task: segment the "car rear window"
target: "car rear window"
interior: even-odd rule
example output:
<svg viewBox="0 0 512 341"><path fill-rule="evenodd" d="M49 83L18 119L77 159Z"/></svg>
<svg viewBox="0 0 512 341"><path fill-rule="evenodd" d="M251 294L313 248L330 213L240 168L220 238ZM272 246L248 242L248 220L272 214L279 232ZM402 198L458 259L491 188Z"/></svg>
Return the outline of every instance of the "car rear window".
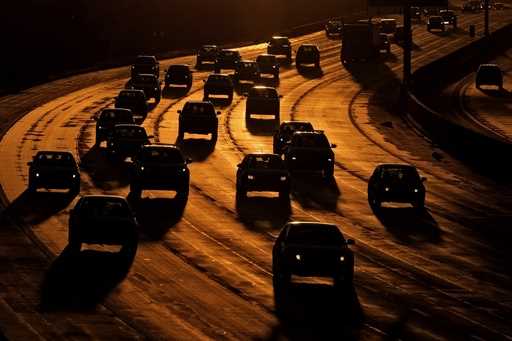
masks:
<svg viewBox="0 0 512 341"><path fill-rule="evenodd" d="M415 168L411 167L389 167L383 168L382 175L382 179L387 182L414 182L419 180L419 176Z"/></svg>
<svg viewBox="0 0 512 341"><path fill-rule="evenodd" d="M283 161L276 155L258 155L256 156L252 156L248 157L248 168L255 169L283 169L284 165Z"/></svg>
<svg viewBox="0 0 512 341"><path fill-rule="evenodd" d="M188 66L184 65L173 65L169 67L169 72L188 72L189 70Z"/></svg>
<svg viewBox="0 0 512 341"><path fill-rule="evenodd" d="M209 103L186 103L186 104L182 113L187 114L196 115L215 116L215 109L213 105Z"/></svg>
<svg viewBox="0 0 512 341"><path fill-rule="evenodd" d="M286 38L272 38L271 43L278 45L287 45L289 44L289 40Z"/></svg>
<svg viewBox="0 0 512 341"><path fill-rule="evenodd" d="M121 91L119 95L120 98L123 99L135 99L144 98L144 93L140 91Z"/></svg>
<svg viewBox="0 0 512 341"><path fill-rule="evenodd" d="M275 89L271 88L251 88L249 96L261 97L269 99L274 99L278 97L277 92Z"/></svg>
<svg viewBox="0 0 512 341"><path fill-rule="evenodd" d="M257 58L257 62L260 63L268 64L272 64L276 62L276 60L275 56L269 55L267 56L258 56Z"/></svg>
<svg viewBox="0 0 512 341"><path fill-rule="evenodd" d="M315 47L311 46L302 46L301 48L303 52L305 52L309 53L314 52L316 51Z"/></svg>
<svg viewBox="0 0 512 341"><path fill-rule="evenodd" d="M67 153L38 153L35 160L38 165L51 166L74 166L74 160L71 154Z"/></svg>
<svg viewBox="0 0 512 341"><path fill-rule="evenodd" d="M287 237L287 242L301 244L305 243L309 245L315 245L338 246L344 244L345 240L343 236L337 227L328 225L329 226L312 224L303 224L290 227Z"/></svg>
<svg viewBox="0 0 512 341"><path fill-rule="evenodd" d="M151 56L140 56L136 58L135 64L155 64L156 62L155 58Z"/></svg>
<svg viewBox="0 0 512 341"><path fill-rule="evenodd" d="M105 218L110 217L124 218L132 216L129 208L125 201L112 199L112 200L100 198L90 198L88 199L84 199L84 201L80 207L80 213L84 216L88 217Z"/></svg>
<svg viewBox="0 0 512 341"><path fill-rule="evenodd" d="M330 148L330 145L325 135L321 134L301 134L299 135L295 135L294 138L294 145L300 147L309 147L326 148Z"/></svg>
<svg viewBox="0 0 512 341"><path fill-rule="evenodd" d="M166 163L183 163L184 161L183 157L181 153L178 149L170 148L152 148L144 150L141 156L141 160L145 162Z"/></svg>
<svg viewBox="0 0 512 341"><path fill-rule="evenodd" d="M132 114L128 111L120 110L106 110L101 113L100 120L106 122L121 122L128 123L133 122Z"/></svg>
<svg viewBox="0 0 512 341"><path fill-rule="evenodd" d="M122 127L116 126L115 129L115 134L120 137L137 138L146 138L147 136L145 131L144 128L140 127Z"/></svg>

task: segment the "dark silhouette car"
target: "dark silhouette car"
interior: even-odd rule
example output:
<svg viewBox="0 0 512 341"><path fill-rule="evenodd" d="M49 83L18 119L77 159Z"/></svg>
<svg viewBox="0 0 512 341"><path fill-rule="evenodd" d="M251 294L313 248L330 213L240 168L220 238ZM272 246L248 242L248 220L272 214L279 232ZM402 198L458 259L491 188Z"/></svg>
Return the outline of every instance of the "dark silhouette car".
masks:
<svg viewBox="0 0 512 341"><path fill-rule="evenodd" d="M278 62L276 56L268 54L264 54L257 56L256 61L258 65L260 72L260 77L264 77L267 75L272 75L275 80L279 80L280 67Z"/></svg>
<svg viewBox="0 0 512 341"><path fill-rule="evenodd" d="M135 124L132 112L128 109L112 108L108 108L102 110L98 117L95 118L96 122L96 145L98 145L103 141L107 141L112 134L115 125L120 124Z"/></svg>
<svg viewBox="0 0 512 341"><path fill-rule="evenodd" d="M444 23L444 25L452 25L453 29L456 29L457 27L457 16L453 10L441 10L440 9L439 14L442 18Z"/></svg>
<svg viewBox="0 0 512 341"><path fill-rule="evenodd" d="M248 191L274 191L279 193L279 198L283 200L289 200L290 186L290 176L282 159L277 154L247 154L238 166L236 182L237 198L242 199L246 199Z"/></svg>
<svg viewBox="0 0 512 341"><path fill-rule="evenodd" d="M204 134L211 134L212 141L217 140L218 130L218 120L217 115L220 115L220 112L216 112L213 104L208 101L187 101L182 110L178 110L179 116L179 128L178 139L183 140L185 133Z"/></svg>
<svg viewBox="0 0 512 341"><path fill-rule="evenodd" d="M38 151L32 160L26 164L29 166L29 174L28 191L35 192L40 188L51 189L69 189L70 193L78 194L80 190L80 173L79 168L74 158L72 153L60 151Z"/></svg>
<svg viewBox="0 0 512 341"><path fill-rule="evenodd" d="M416 209L423 209L425 201L425 188L423 183L427 178L420 178L419 174L414 166L399 164L383 164L376 167L368 183L368 199L370 206L374 209L379 209L382 203L385 202L411 203Z"/></svg>
<svg viewBox="0 0 512 341"><path fill-rule="evenodd" d="M436 16L431 16L428 18L427 25L427 31L430 32L433 30L439 30L443 32L445 32L445 22L441 16L434 15Z"/></svg>
<svg viewBox="0 0 512 341"><path fill-rule="evenodd" d="M296 54L296 58L295 60L296 66L299 70L305 66L310 66L312 65L319 70L320 66L320 52L317 46L312 44L303 44L299 46Z"/></svg>
<svg viewBox="0 0 512 341"><path fill-rule="evenodd" d="M275 121L280 119L280 97L276 89L272 87L264 86L254 86L249 90L246 103L246 110L245 115L246 119L251 119L251 115L270 115L274 116Z"/></svg>
<svg viewBox="0 0 512 341"><path fill-rule="evenodd" d="M286 121L282 122L278 130L274 133L273 138L273 153L278 154L284 153L285 148L290 141L294 133L298 131L314 131L313 125L309 122L303 121Z"/></svg>
<svg viewBox="0 0 512 341"><path fill-rule="evenodd" d="M142 146L149 143L149 137L146 133L144 127L134 124L119 124L114 127L113 133L107 142L107 153L112 157L123 159L135 155Z"/></svg>
<svg viewBox="0 0 512 341"><path fill-rule="evenodd" d="M188 65L182 64L175 64L177 65L172 65L167 69L165 77L165 88L173 87L175 86L186 87L187 91L191 90L193 79L193 77L190 69Z"/></svg>
<svg viewBox="0 0 512 341"><path fill-rule="evenodd" d="M198 50L196 60L196 68L199 69L203 67L205 62L211 64L215 64L216 61L220 50L217 45L204 45Z"/></svg>
<svg viewBox="0 0 512 341"><path fill-rule="evenodd" d="M339 36L342 34L342 30L343 24L341 20L329 20L325 25L324 27L327 37Z"/></svg>
<svg viewBox="0 0 512 341"><path fill-rule="evenodd" d="M478 69L476 75L475 81L475 85L479 90L482 85L491 86L497 86L499 90L503 89L503 76L502 72L500 68L497 64L481 64Z"/></svg>
<svg viewBox="0 0 512 341"><path fill-rule="evenodd" d="M391 52L391 45L387 34L383 33L379 33L379 43L378 45L379 53L384 53L389 55Z"/></svg>
<svg viewBox="0 0 512 341"><path fill-rule="evenodd" d="M218 53L214 68L216 73L220 73L223 69L230 70L237 70L238 65L241 61L241 56L239 52L240 51L225 49L223 49Z"/></svg>
<svg viewBox="0 0 512 341"><path fill-rule="evenodd" d="M131 78L130 83L130 89L141 90L144 92L147 101L148 99L154 98L156 103L160 102L162 93L161 88L161 82L155 75L149 74L138 74Z"/></svg>
<svg viewBox="0 0 512 341"><path fill-rule="evenodd" d="M210 100L211 95L218 96L227 96L228 103L232 103L234 92L234 88L232 80L229 75L221 74L210 74L205 82L204 89L204 95L203 100L206 101Z"/></svg>
<svg viewBox="0 0 512 341"><path fill-rule="evenodd" d="M335 288L345 293L349 293L353 285L354 263L354 256L352 251L348 246L354 244L353 240L345 238L339 228L333 224L314 222L290 222L284 226L274 244L272 252L272 266L275 294L279 295L285 293L292 280L292 276L309 277L329 277L333 279Z"/></svg>
<svg viewBox="0 0 512 341"><path fill-rule="evenodd" d="M190 174L187 164L191 160L186 160L183 156L179 148L174 145L143 145L133 158L133 165L134 175L130 187L130 195L134 198L140 198L143 190L149 189L152 190L169 190L176 191L176 198L180 199L184 199L188 198Z"/></svg>
<svg viewBox="0 0 512 341"><path fill-rule="evenodd" d="M141 90L129 89L121 90L115 100L115 108L129 109L134 116L141 116L142 118L146 118L148 113L148 106L145 93Z"/></svg>
<svg viewBox="0 0 512 341"><path fill-rule="evenodd" d="M122 245L124 250L134 254L136 250L138 242L138 235L137 230L138 224L134 214L125 198L119 196L105 195L87 195L80 198L70 213L69 220L68 240L71 251L76 252L80 252L82 244Z"/></svg>
<svg viewBox="0 0 512 341"><path fill-rule="evenodd" d="M288 168L291 173L298 172L320 172L324 178L331 178L334 173L334 167L335 157L331 148L335 148L337 145L330 144L326 136L322 131L304 132L298 132L294 133L290 141L287 145L284 152L284 159Z"/></svg>
<svg viewBox="0 0 512 341"><path fill-rule="evenodd" d="M287 63L291 64L292 60L292 46L288 38L283 36L273 36L269 41L267 45L267 53L278 56L282 56L286 57Z"/></svg>
<svg viewBox="0 0 512 341"><path fill-rule="evenodd" d="M136 57L135 63L131 67L131 76L132 78L138 74L152 74L158 78L159 78L160 65L158 61L155 56L145 55L140 55Z"/></svg>
<svg viewBox="0 0 512 341"><path fill-rule="evenodd" d="M260 81L260 77L261 77L259 68L258 64L254 61L242 61L238 63L238 66L233 77L234 81L239 84L244 83L250 83L254 84Z"/></svg>

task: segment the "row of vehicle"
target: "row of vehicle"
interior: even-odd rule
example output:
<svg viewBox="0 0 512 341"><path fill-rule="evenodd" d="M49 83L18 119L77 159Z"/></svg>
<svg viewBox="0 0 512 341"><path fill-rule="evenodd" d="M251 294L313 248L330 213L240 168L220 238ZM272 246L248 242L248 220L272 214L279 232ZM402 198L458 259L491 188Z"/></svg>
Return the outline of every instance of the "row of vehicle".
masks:
<svg viewBox="0 0 512 341"><path fill-rule="evenodd" d="M467 1L463 3L462 7L462 11L465 12L478 12L484 9L485 7L485 1L481 0L470 0L472 1ZM492 9L501 10L506 8L506 5L502 2L497 2L489 0L488 9Z"/></svg>

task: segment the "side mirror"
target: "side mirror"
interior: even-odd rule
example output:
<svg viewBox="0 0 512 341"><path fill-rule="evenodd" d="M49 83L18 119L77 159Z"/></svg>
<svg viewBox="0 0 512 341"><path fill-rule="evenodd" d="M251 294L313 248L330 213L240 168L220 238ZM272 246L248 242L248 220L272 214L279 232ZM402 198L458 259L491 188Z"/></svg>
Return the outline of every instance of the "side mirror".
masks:
<svg viewBox="0 0 512 341"><path fill-rule="evenodd" d="M331 148L337 148L337 145L335 144L331 144Z"/></svg>
<svg viewBox="0 0 512 341"><path fill-rule="evenodd" d="M352 239L347 239L346 242L347 245L354 245L355 243L356 242Z"/></svg>
<svg viewBox="0 0 512 341"><path fill-rule="evenodd" d="M216 113L217 115L221 115L221 111L217 111Z"/></svg>
<svg viewBox="0 0 512 341"><path fill-rule="evenodd" d="M427 180L427 178L425 177L421 177L421 181L424 182L428 181Z"/></svg>

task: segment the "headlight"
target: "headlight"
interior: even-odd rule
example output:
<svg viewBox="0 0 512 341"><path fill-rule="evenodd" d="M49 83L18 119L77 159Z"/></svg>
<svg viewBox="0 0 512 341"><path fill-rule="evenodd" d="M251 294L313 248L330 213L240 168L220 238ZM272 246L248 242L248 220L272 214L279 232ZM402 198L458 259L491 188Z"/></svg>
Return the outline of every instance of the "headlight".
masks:
<svg viewBox="0 0 512 341"><path fill-rule="evenodd" d="M286 181L287 179L287 177L285 176L281 176L280 179L282 181Z"/></svg>
<svg viewBox="0 0 512 341"><path fill-rule="evenodd" d="M41 175L39 173L35 173L35 176L38 177Z"/></svg>
<svg viewBox="0 0 512 341"><path fill-rule="evenodd" d="M144 171L145 167L144 169L144 166L141 166L140 169L142 171Z"/></svg>
<svg viewBox="0 0 512 341"><path fill-rule="evenodd" d="M248 175L247 177L249 180L253 180L256 178L252 175Z"/></svg>
<svg viewBox="0 0 512 341"><path fill-rule="evenodd" d="M414 193L418 193L420 191L418 189L414 189Z"/></svg>
<svg viewBox="0 0 512 341"><path fill-rule="evenodd" d="M72 177L74 179L78 176L75 174L73 174Z"/></svg>
<svg viewBox="0 0 512 341"><path fill-rule="evenodd" d="M280 138L281 143L283 141L285 140L282 138Z"/></svg>
<svg viewBox="0 0 512 341"><path fill-rule="evenodd" d="M340 256L339 260L341 261L339 262L344 262L345 261L345 257L344 256Z"/></svg>
<svg viewBox="0 0 512 341"><path fill-rule="evenodd" d="M182 172L186 172L187 169L186 168L182 168Z"/></svg>
<svg viewBox="0 0 512 341"><path fill-rule="evenodd" d="M294 160L298 159L294 156L290 159Z"/></svg>
<svg viewBox="0 0 512 341"><path fill-rule="evenodd" d="M300 254L296 254L295 258L297 259L295 260L301 261L301 255Z"/></svg>
<svg viewBox="0 0 512 341"><path fill-rule="evenodd" d="M387 192L391 189L388 187L386 187L385 190Z"/></svg>
<svg viewBox="0 0 512 341"><path fill-rule="evenodd" d="M158 88L153 89L156 91L158 91Z"/></svg>

